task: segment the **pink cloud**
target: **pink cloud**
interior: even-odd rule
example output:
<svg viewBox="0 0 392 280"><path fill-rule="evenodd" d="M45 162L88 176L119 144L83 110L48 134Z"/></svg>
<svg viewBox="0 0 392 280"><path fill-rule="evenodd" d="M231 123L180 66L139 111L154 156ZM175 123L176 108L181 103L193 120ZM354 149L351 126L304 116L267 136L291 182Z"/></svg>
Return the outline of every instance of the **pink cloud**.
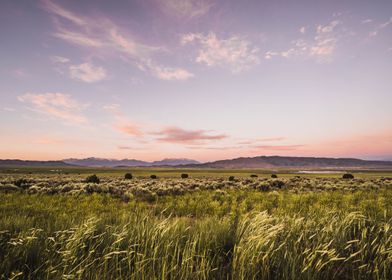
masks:
<svg viewBox="0 0 392 280"><path fill-rule="evenodd" d="M186 80L193 77L194 75L186 70L181 68L177 68L161 66L154 63L153 64L151 60L146 60L148 61L145 61L144 65L139 65L139 69L144 70L142 71L148 70L156 77L162 80L172 81L175 80Z"/></svg>
<svg viewBox="0 0 392 280"><path fill-rule="evenodd" d="M42 137L35 140L34 143L38 144L47 145L61 144L64 143L64 140L54 138L50 137Z"/></svg>
<svg viewBox="0 0 392 280"><path fill-rule="evenodd" d="M160 135L160 137L155 139L162 142L177 143L198 144L202 144L208 141L221 140L227 138L227 136L223 134L217 134L213 135L208 133L208 131L202 130L185 130L181 128L175 127L168 127L158 132L154 133L154 135Z"/></svg>
<svg viewBox="0 0 392 280"><path fill-rule="evenodd" d="M65 9L59 5L56 4L49 0L42 0L43 8L49 12L56 15L68 20L74 24L81 26L85 26L87 23L83 18L76 15L68 10Z"/></svg>
<svg viewBox="0 0 392 280"><path fill-rule="evenodd" d="M129 120L125 115L121 109L121 106L118 104L108 104L104 106L103 105L103 110L111 114L114 119L115 120L113 124L111 124L112 128L117 131L131 136L140 138L144 136L144 134L143 129L145 125Z"/></svg>
<svg viewBox="0 0 392 280"><path fill-rule="evenodd" d="M52 15L56 31L53 36L68 42L72 44L84 47L92 51L100 51L100 55L111 56L116 56L144 71L148 71L151 75L163 80L185 80L190 78L194 75L183 68L163 66L152 62L152 56L158 52L163 52L165 48L158 46L151 46L143 43L134 36L127 34L108 18L104 17L81 16L49 0L43 0L43 8ZM86 78L81 78L91 83L91 72L94 72L93 81L104 78L106 74L103 69L90 69L89 65L83 64L77 69L70 69L73 77L72 71L82 70L84 72L89 72ZM97 79L97 72L99 75Z"/></svg>
<svg viewBox="0 0 392 280"><path fill-rule="evenodd" d="M247 70L260 63L259 54L259 49L253 46L251 42L237 36L233 36L226 39L219 39L215 33L211 32L207 35L205 35L198 33L191 33L183 35L181 39L182 44L196 43L200 45L196 59L196 62L204 64L210 67L214 66L229 69L234 73L238 73Z"/></svg>
<svg viewBox="0 0 392 280"><path fill-rule="evenodd" d="M211 147L197 146L188 146L187 149L196 150L216 150L220 151L231 150L240 149L243 147L237 146L218 146L220 147L215 146Z"/></svg>
<svg viewBox="0 0 392 280"><path fill-rule="evenodd" d="M125 150L138 151L145 150L148 148L144 147L140 147L128 146L121 146L121 145L116 147L120 150Z"/></svg>
<svg viewBox="0 0 392 280"><path fill-rule="evenodd" d="M144 135L140 125L127 121L129 122L123 122L115 124L114 127L117 131L124 133L131 136L140 137Z"/></svg>
<svg viewBox="0 0 392 280"><path fill-rule="evenodd" d="M254 144L260 142L270 142L281 141L287 139L284 137L268 137L264 138L248 139L247 139L237 142L237 144L244 145L249 145Z"/></svg>
<svg viewBox="0 0 392 280"><path fill-rule="evenodd" d="M13 75L18 78L27 78L31 76L30 73L28 73L25 69L19 68L17 69L16 69L12 71L12 75Z"/></svg>
<svg viewBox="0 0 392 280"><path fill-rule="evenodd" d="M340 139L333 139L316 143L308 148L311 148L310 152L315 153L322 153L327 156L336 156L359 157L379 156L392 155L392 130L385 130L383 131L379 131L372 134L357 134L339 138Z"/></svg>
<svg viewBox="0 0 392 280"><path fill-rule="evenodd" d="M18 97L18 100L25 103L29 103L32 107L33 110L64 121L68 123L81 124L87 124L88 120L80 112L89 105L85 104L82 104L78 102L69 95L61 93L43 93L41 94L27 93L23 95Z"/></svg>
<svg viewBox="0 0 392 280"><path fill-rule="evenodd" d="M216 1L208 0L157 0L158 4L159 4L161 9L170 16L175 16L182 19L191 19L201 17L207 14L214 5Z"/></svg>
<svg viewBox="0 0 392 280"><path fill-rule="evenodd" d="M91 63L82 63L84 64L76 65L72 65L69 67L70 75L71 78L76 80L81 81L88 83L90 83L97 82L106 78L107 76L106 71L105 69L101 67L95 66Z"/></svg>
<svg viewBox="0 0 392 280"><path fill-rule="evenodd" d="M93 47L98 48L103 46L103 43L98 39L100 38L94 38L91 36L87 36L83 33L75 32L62 28L58 28L58 32L52 35L58 38L69 42L76 45L79 45L87 47Z"/></svg>
<svg viewBox="0 0 392 280"><path fill-rule="evenodd" d="M296 150L305 146L306 145L256 145L258 146L254 146L254 148L271 151L287 151Z"/></svg>

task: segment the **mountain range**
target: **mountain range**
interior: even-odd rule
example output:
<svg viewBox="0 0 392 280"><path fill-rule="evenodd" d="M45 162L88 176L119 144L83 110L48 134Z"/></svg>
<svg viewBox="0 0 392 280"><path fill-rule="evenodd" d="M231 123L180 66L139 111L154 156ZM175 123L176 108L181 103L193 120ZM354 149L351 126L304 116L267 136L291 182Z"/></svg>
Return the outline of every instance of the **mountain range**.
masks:
<svg viewBox="0 0 392 280"><path fill-rule="evenodd" d="M165 159L158 161L144 161L133 159L126 159L118 160L114 159L94 158L94 157L82 159L65 159L61 161L35 161L13 160L0 160L0 165L5 166L56 166L60 167L65 166L104 167L149 167L166 166L188 168L219 168L232 169L259 168L263 169L286 168L305 168L309 169L316 168L328 169L351 168L386 169L392 169L392 161L386 161L364 160L352 158L336 158L314 157L296 157L274 156L259 156L257 157L243 157L226 160L220 160L211 162L203 163L190 159Z"/></svg>
<svg viewBox="0 0 392 280"><path fill-rule="evenodd" d="M164 160L150 162L133 159L124 159L120 160L112 159L97 158L91 157L92 158L78 159L66 159L62 160L62 162L73 165L95 167L142 167L165 166L177 166L193 164L200 164L199 162L194 160L188 159L162 159Z"/></svg>
<svg viewBox="0 0 392 280"><path fill-rule="evenodd" d="M277 168L322 168L326 169L331 168L371 168L392 169L392 161L382 161L366 160L351 158L336 158L314 157L296 157L274 156L259 156L257 157L243 157L227 160L221 160L194 165L189 165L186 167L211 168L230 168L234 169L249 168L262 168L266 169Z"/></svg>

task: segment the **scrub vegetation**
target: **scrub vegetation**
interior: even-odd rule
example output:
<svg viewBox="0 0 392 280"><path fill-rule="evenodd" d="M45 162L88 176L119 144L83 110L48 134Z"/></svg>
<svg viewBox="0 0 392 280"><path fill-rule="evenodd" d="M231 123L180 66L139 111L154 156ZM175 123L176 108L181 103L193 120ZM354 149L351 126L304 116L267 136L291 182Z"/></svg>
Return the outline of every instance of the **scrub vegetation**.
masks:
<svg viewBox="0 0 392 280"><path fill-rule="evenodd" d="M392 178L384 176L354 177L355 178L304 176L285 176L211 177L207 176L194 178L190 175L173 178L127 176L123 175L100 176L68 174L49 175L45 174L0 174L0 279L390 279L392 272Z"/></svg>

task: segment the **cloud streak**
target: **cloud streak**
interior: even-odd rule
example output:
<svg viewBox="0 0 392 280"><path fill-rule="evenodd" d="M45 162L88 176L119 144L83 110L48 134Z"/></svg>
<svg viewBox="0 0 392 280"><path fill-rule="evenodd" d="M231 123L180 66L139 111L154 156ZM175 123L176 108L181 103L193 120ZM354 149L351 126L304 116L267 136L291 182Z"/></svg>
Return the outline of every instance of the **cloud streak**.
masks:
<svg viewBox="0 0 392 280"><path fill-rule="evenodd" d="M214 32L210 32L209 34L205 35L198 33L189 33L182 36L181 43L185 45L192 43L199 45L195 62L212 67L228 68L234 73L238 73L249 69L259 64L260 60L258 55L259 49L255 47L248 41L238 36L233 36L226 39L219 39Z"/></svg>
<svg viewBox="0 0 392 280"><path fill-rule="evenodd" d="M201 144L212 141L222 140L228 137L223 134L211 134L205 130L186 130L181 128L175 127L167 127L167 128L152 134L160 136L155 140L162 142L174 143L197 144Z"/></svg>
<svg viewBox="0 0 392 280"><path fill-rule="evenodd" d="M269 51L264 54L265 59L270 59L276 56L287 58L302 56L308 57L314 59L318 62L322 63L331 61L331 57L334 53L336 49L339 38L341 36L337 30L337 27L342 23L338 20L334 20L324 25L319 24L315 27L313 37L309 38L300 38L292 41L291 44L292 46L288 49L280 52L278 51ZM304 27L300 27L300 31L303 35L309 32Z"/></svg>
<svg viewBox="0 0 392 280"><path fill-rule="evenodd" d="M76 65L71 65L69 68L69 73L71 78L75 80L82 81L88 83L92 83L100 81L106 78L107 76L106 71L104 68L95 66L91 63L82 63L84 64Z"/></svg>
<svg viewBox="0 0 392 280"><path fill-rule="evenodd" d="M257 145L253 148L259 149L271 151L289 151L296 150L305 146L306 145Z"/></svg>
<svg viewBox="0 0 392 280"><path fill-rule="evenodd" d="M77 14L57 4L50 0L44 0L42 3L43 8L52 15L54 24L56 31L53 36L72 44L83 47L90 51L99 51L101 55L111 56L116 55L128 63L140 68L140 64L154 76L163 80L185 80L193 75L184 69L158 65L154 63L155 67L151 67L152 56L157 53L164 51L164 48L157 46L152 46L142 43L133 36L126 34L113 22L107 18L103 17L96 18L77 15Z"/></svg>
<svg viewBox="0 0 392 280"><path fill-rule="evenodd" d="M377 36L381 30L386 28L388 26L392 24L392 18L391 16L388 20L378 25L373 31L369 33L369 36L372 37Z"/></svg>
<svg viewBox="0 0 392 280"><path fill-rule="evenodd" d="M170 81L181 80L187 80L193 77L194 77L194 75L186 70L181 68L177 68L169 67L158 65L154 63L150 60L147 60L144 64L140 64L139 67L142 71L149 71L154 76L162 80Z"/></svg>
<svg viewBox="0 0 392 280"><path fill-rule="evenodd" d="M143 133L142 128L139 124L129 121L122 120L114 125L114 128L118 131L131 136L136 137L140 137L144 136L144 131Z"/></svg>
<svg viewBox="0 0 392 280"><path fill-rule="evenodd" d="M207 14L214 5L214 1L208 0L157 0L157 2L163 11L170 16L174 16L180 19L193 19L201 17Z"/></svg>
<svg viewBox="0 0 392 280"><path fill-rule="evenodd" d="M68 123L83 125L88 123L87 118L82 115L80 112L88 106L87 104L82 104L78 102L69 95L61 93L43 93L39 94L31 93L27 93L17 98L21 102L30 104L31 108L35 111L46 115L54 118L62 120Z"/></svg>
<svg viewBox="0 0 392 280"><path fill-rule="evenodd" d="M69 60L71 59L65 58L67 57L58 56L54 55L56 56L51 56L50 59L53 63L60 64L65 64L71 61Z"/></svg>

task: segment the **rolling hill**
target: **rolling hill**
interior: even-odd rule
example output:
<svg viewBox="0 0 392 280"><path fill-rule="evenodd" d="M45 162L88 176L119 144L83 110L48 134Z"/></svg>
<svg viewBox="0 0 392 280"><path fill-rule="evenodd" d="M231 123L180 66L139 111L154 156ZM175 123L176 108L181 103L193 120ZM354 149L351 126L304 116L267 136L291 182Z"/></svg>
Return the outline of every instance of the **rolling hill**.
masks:
<svg viewBox="0 0 392 280"><path fill-rule="evenodd" d="M274 168L321 168L325 169L332 168L371 168L392 169L392 161L373 161L350 158L336 158L302 157L269 156L260 156L256 157L243 157L226 160L221 160L202 164L188 165L186 167L209 168L224 168L228 169L257 168L269 169Z"/></svg>

